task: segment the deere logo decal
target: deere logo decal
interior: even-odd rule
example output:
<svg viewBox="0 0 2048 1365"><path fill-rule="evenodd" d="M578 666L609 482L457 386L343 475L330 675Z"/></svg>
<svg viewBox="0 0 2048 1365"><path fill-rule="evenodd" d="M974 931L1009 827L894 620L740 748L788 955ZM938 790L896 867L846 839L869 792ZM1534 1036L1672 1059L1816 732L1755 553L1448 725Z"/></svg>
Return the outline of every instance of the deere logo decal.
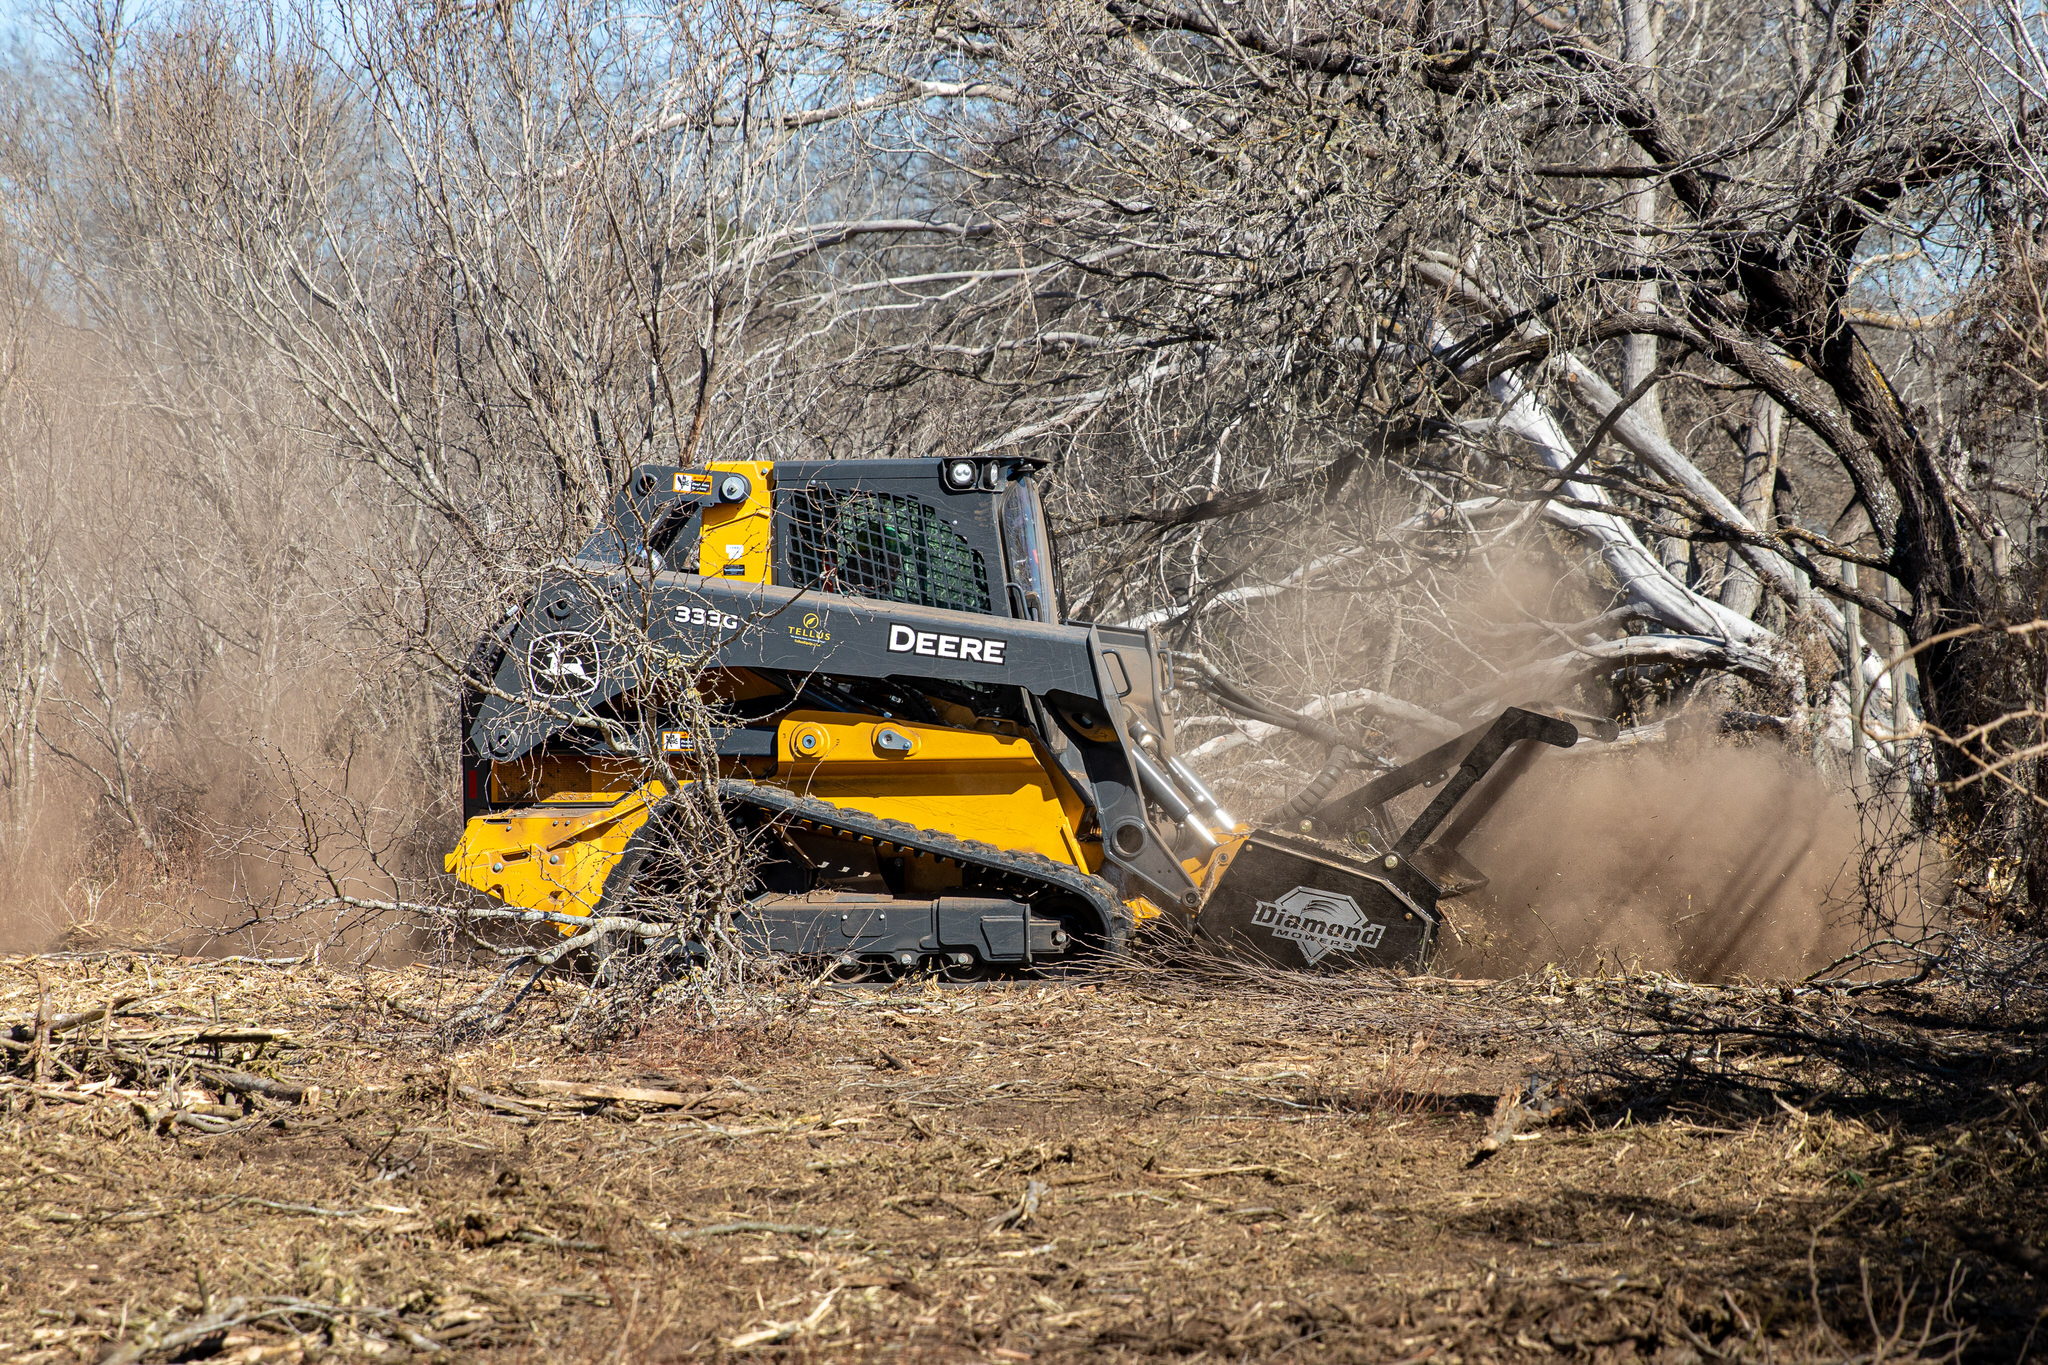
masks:
<svg viewBox="0 0 2048 1365"><path fill-rule="evenodd" d="M1298 944L1307 963L1313 965L1329 952L1378 948L1387 926L1367 921L1358 904L1350 896L1299 886L1271 902L1258 901L1252 923L1266 928L1274 937Z"/></svg>
<svg viewBox="0 0 2048 1365"><path fill-rule="evenodd" d="M1006 664L1007 640L919 631L906 624L891 622L887 643L889 652L908 653L951 659L959 659L1001 666Z"/></svg>
<svg viewBox="0 0 2048 1365"><path fill-rule="evenodd" d="M584 631L547 633L532 640L527 649L526 668L530 687L536 696L553 699L581 698L596 691L602 679L599 649L594 638Z"/></svg>
<svg viewBox="0 0 2048 1365"><path fill-rule="evenodd" d="M813 648L827 644L832 640L826 618L816 611L804 615L801 621L788 627L789 634L794 639Z"/></svg>

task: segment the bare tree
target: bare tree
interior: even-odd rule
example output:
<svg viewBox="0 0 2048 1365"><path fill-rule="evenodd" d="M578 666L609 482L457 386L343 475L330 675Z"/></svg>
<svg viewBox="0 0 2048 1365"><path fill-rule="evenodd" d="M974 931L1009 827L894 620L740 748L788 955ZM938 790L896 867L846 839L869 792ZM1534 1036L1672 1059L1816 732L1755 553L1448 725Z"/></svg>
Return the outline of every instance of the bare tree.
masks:
<svg viewBox="0 0 2048 1365"><path fill-rule="evenodd" d="M2043 485L2041 299L2041 17L2018 1L1703 3L1037 0L1005 7L722 0L661 14L543 0L461 13L351 0L319 14L196 0L145 16L94 0L60 23L73 90L10 134L8 154L36 240L66 262L66 307L107 327L194 468L193 496L230 529L199 558L250 587L261 629L213 632L214 650L313 657L284 625L306 588L294 552L359 591L324 629L412 729L420 773L436 771L428 717L464 673L464 651L579 541L631 466L729 456L1028 451L1056 464L1071 616L1154 625L1190 656L1300 698L1316 740L1282 740L1213 710L1185 721L1245 786L1279 796L1317 747L1383 762L1400 727L1449 732L1501 701L1566 695L1642 722L1701 697L1732 726L1777 728L1830 762L1851 745L1876 771L1947 783L1947 815L2025 863L2037 900L2048 893L2031 740L1989 722L2035 705L2040 659L1995 626L2036 592ZM254 528L304 524L304 505L226 456L272 394L288 394L296 435L343 457L321 485L350 510L357 555L286 548ZM219 673L171 651L141 709L193 709ZM205 595L160 558L145 599L185 617ZM75 645L51 686L76 699L93 672ZM1938 773L1916 758L1919 720L1946 737Z"/></svg>
<svg viewBox="0 0 2048 1365"><path fill-rule="evenodd" d="M151 412L194 458L178 497L218 516L176 563L79 557L62 727L45 727L44 751L66 753L144 843L158 816L138 776L203 714L271 715L262 698L219 696L222 682L271 676L210 667L172 623L204 620L203 648L277 660L311 573L325 578L316 634L351 680L302 712L319 737L251 724L223 752L348 761L369 704L400 711L422 807L446 814L454 692L487 681L464 663L470 647L588 534L633 465L814 449L832 316L790 311L842 254L872 240L963 234L901 210L898 184L876 180L860 132L914 101L965 99L968 89L836 65L833 32L778 4L716 4L650 24L640 12L546 3L452 17L370 0L319 13L200 2L142 16L106 0L66 12L56 30L75 86L59 97L23 82L24 117L7 149L36 246L67 273L71 307L116 339ZM390 895L391 858L363 855L353 893ZM308 535L298 515L309 487L343 514ZM258 478L242 456L285 439L293 459ZM332 768L299 784L310 793L343 789ZM129 511L67 508L73 527ZM216 609L223 579L250 591ZM428 706L442 708L430 741L419 720Z"/></svg>
<svg viewBox="0 0 2048 1365"><path fill-rule="evenodd" d="M860 340L859 375L881 393L919 385L985 448L1037 449L1063 461L1073 529L1087 533L1080 606L1172 626L1190 643L1252 630L1288 596L1440 579L1446 555L1491 560L1529 541L1530 507L1601 557L1611 598L1581 603L1606 632L1633 620L1628 671L1657 658L1752 675L1799 715L1841 713L1847 688L1808 678L1787 632L1815 631L1845 651L1844 602L1914 642L1932 722L1957 733L2031 696L2032 680L1951 629L2004 611L2003 521L1955 458L1960 431L1938 404L1953 375L1916 343L1946 318L1968 260L1999 261L2039 217L2024 184L2041 139L2020 95L2039 17L1994 6L1620 6L1278 4L1179 7L1157 0L965 10L824 11L924 70L983 81L1002 96L921 122L933 197L993 239L906 261L861 285L896 307ZM1288 681L1342 692L1379 670L1371 650L1325 638L1323 664ZM1657 536L1726 546L1718 585L1648 551ZM1552 638L1591 665L1585 633L1551 617ZM1868 650L1850 667L1891 694L1880 657ZM927 416L897 443L948 439ZM1851 543L1845 507L1869 524L1867 544ZM1968 824L1988 814L1963 797L1954 812ZM1898 756L1857 738L1879 767Z"/></svg>
<svg viewBox="0 0 2048 1365"><path fill-rule="evenodd" d="M0 706L0 790L5 790L7 840L18 861L38 805L38 731L55 664L56 652L52 596L47 586L48 553L17 490L11 517L13 534L0 584Z"/></svg>
<svg viewBox="0 0 2048 1365"><path fill-rule="evenodd" d="M251 759L278 743L342 767L371 734L380 756L356 770L431 760L432 712L416 683L377 667L392 651L368 629L371 566L406 541L415 512L332 461L328 446L308 438L309 415L256 339L176 285L176 273L101 163L80 103L58 82L13 69L0 84L10 115L0 149L7 177L10 244L22 269L10 278L7 383L0 398L1 582L9 585L4 627L12 864L35 862L11 889L11 901L32 920L80 876L99 901L118 886L145 912L232 879L203 856L216 826L245 820L275 797Z"/></svg>

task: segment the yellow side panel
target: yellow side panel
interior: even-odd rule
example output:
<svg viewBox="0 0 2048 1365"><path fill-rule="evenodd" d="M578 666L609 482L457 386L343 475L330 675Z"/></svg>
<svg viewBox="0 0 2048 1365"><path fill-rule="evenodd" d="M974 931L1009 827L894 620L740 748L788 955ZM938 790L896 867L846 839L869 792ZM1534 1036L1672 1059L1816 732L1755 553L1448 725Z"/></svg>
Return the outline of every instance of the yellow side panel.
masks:
<svg viewBox="0 0 2048 1365"><path fill-rule="evenodd" d="M795 791L865 813L992 844L1002 849L1037 853L1069 866L1086 867L1056 786L1036 746L1027 738L814 711L791 712L778 727L778 758L785 783ZM910 741L907 750L883 744L886 731Z"/></svg>
<svg viewBox="0 0 2048 1365"><path fill-rule="evenodd" d="M697 572L704 576L734 578L766 584L771 582L772 521L772 462L711 462L707 466L714 483L724 474L737 473L747 478L751 489L745 501L707 505L702 515Z"/></svg>
<svg viewBox="0 0 2048 1365"><path fill-rule="evenodd" d="M623 796L611 792L598 798L610 803L596 807L580 802L557 802L471 818L455 850L446 856L443 866L463 883L517 907L585 917L596 908L606 878L619 861L627 842L649 818L650 804L666 793L663 784L655 781Z"/></svg>

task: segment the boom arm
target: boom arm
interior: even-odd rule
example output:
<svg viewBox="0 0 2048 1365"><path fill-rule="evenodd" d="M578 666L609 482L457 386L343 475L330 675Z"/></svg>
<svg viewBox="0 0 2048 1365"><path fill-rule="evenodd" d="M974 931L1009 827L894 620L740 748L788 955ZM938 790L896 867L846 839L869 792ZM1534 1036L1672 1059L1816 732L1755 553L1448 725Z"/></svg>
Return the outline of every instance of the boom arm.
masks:
<svg viewBox="0 0 2048 1365"><path fill-rule="evenodd" d="M1457 763L1457 772L1396 841L1392 852L1405 859L1421 848L1467 794L1515 745L1528 739L1566 749L1576 744L1580 733L1569 721L1512 706L1485 727L1477 728L1432 749L1396 769L1318 807L1312 818L1336 828L1349 828L1404 792L1440 778Z"/></svg>

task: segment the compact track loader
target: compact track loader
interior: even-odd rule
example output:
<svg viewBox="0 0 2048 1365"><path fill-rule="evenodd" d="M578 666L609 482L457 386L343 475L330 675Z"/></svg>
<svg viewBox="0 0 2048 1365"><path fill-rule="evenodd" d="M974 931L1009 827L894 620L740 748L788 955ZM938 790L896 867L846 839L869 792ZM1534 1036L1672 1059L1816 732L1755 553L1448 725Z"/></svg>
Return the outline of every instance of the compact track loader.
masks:
<svg viewBox="0 0 2048 1365"><path fill-rule="evenodd" d="M870 971L1014 969L1121 952L1136 932L1176 923L1236 952L1295 969L1424 965L1437 939L1450 848L1426 842L1495 763L1524 740L1568 747L1578 736L1569 721L1520 709L1349 791L1333 794L1327 773L1269 829L1240 824L1174 751L1172 658L1148 632L1063 619L1033 459L1001 458L654 465L636 469L577 559L546 576L531 602L478 647L463 708L465 831L446 868L467 884L515 906L582 916L679 898L691 855L663 810L694 783L764 850L735 930L751 948ZM1406 790L1443 780L1444 786L1405 830L1389 830L1385 804ZM1223 702L1256 715L1258 702L1215 678Z"/></svg>

